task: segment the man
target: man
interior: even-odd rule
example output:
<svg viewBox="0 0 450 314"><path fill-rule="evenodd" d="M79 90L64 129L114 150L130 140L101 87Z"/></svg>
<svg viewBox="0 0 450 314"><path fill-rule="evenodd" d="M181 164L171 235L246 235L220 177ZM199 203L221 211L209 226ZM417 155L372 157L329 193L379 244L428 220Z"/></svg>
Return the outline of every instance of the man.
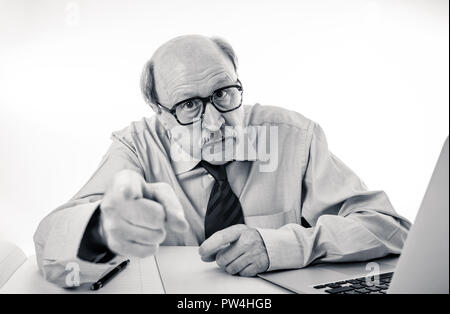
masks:
<svg viewBox="0 0 450 314"><path fill-rule="evenodd" d="M67 203L55 210L42 221L34 237L39 267L47 280L66 286L67 265L75 261L80 269L80 283L96 281L103 272L126 256L148 256L156 253L160 245L200 245L199 253L203 261L215 261L227 273L248 276L271 270L304 267L313 262L337 262L366 260L400 252L411 224L394 211L385 193L381 191L369 191L358 177L328 150L326 139L320 126L297 113L275 107L242 105L243 85L238 78L236 56L231 46L221 39L190 35L175 38L161 46L144 68L141 85L144 97L156 114L150 118L145 118L112 135L113 141L97 170L84 187Z"/></svg>

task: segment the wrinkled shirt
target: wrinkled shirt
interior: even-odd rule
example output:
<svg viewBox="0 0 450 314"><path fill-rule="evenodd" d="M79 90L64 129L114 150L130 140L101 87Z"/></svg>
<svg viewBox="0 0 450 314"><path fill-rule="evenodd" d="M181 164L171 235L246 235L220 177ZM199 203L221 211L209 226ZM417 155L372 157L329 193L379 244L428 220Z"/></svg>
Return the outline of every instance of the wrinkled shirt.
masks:
<svg viewBox="0 0 450 314"><path fill-rule="evenodd" d="M319 125L298 113L280 108L256 104L244 107L245 117L244 127L276 127L276 163L270 163L263 153L252 157L236 156L226 169L231 188L240 200L246 225L257 229L263 240L269 257L269 270L301 268L315 262L339 262L362 261L385 256L389 254L399 254L406 239L410 224L407 220L396 213L384 191L370 191L355 173L329 151L325 134ZM75 262L80 266L80 283L97 281L104 272L123 258L118 256L108 263L93 263L79 258L77 253L87 225L99 205L108 185L118 171L129 169L141 174L147 182L167 182L172 186L182 205L190 228L184 233L168 232L162 245L180 245L199 246L204 240L204 218L214 179L204 168L196 167L197 161L179 161L167 132L156 117L152 116L132 123L124 129L113 133L111 145L98 168L82 189L69 201L56 209L42 220L34 236L38 265L45 278L64 287L68 263ZM306 221L310 226L302 225L302 220Z"/></svg>

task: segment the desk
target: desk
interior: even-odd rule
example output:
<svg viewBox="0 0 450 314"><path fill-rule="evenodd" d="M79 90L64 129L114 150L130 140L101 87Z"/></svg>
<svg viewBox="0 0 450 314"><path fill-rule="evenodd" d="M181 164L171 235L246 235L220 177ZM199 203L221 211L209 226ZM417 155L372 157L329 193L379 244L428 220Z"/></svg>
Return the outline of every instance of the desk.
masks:
<svg viewBox="0 0 450 314"><path fill-rule="evenodd" d="M76 289L63 289L45 280L39 272L35 256L31 256L27 260L13 275L0 290L0 294L18 293L31 294L60 294L83 293L101 294L122 293L164 293L163 288L156 265L155 260L153 256L142 259L136 258L132 258L128 267L120 273L104 287L96 291L90 291L90 285L84 285ZM132 282L138 282L138 284L132 284Z"/></svg>
<svg viewBox="0 0 450 314"><path fill-rule="evenodd" d="M215 262L208 263L202 262L198 253L198 247L161 247L159 252L156 257L157 262L166 293L175 294L183 293L202 294L209 294L213 293L224 294L269 294L290 293L290 291L270 283L258 277L247 277L233 276L220 269Z"/></svg>
<svg viewBox="0 0 450 314"><path fill-rule="evenodd" d="M103 288L97 291L90 291L88 284L75 289L64 289L46 281L39 272L34 255L26 261L5 284L0 290L0 294L17 293L91 293L95 294L122 293L150 293L157 294L168 293L172 294L177 293L228 293L264 294L269 293L289 293L289 291L256 277L252 278L247 278L236 276L232 276L219 269L216 263L206 263L202 262L198 253L198 247L161 247L157 255L141 259L133 257L129 266Z"/></svg>

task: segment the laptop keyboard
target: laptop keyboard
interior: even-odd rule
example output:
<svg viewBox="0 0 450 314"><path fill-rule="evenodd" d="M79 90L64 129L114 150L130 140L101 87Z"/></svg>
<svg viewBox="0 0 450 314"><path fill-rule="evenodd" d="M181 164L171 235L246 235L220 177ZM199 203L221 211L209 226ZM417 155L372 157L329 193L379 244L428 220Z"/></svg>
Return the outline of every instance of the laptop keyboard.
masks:
<svg viewBox="0 0 450 314"><path fill-rule="evenodd" d="M385 294L389 287L393 275L393 271L388 273L383 273L379 275L379 284L377 285L371 282L367 283L365 277L356 278L348 280L340 281L318 285L314 286L315 289L325 289L324 292L331 294Z"/></svg>

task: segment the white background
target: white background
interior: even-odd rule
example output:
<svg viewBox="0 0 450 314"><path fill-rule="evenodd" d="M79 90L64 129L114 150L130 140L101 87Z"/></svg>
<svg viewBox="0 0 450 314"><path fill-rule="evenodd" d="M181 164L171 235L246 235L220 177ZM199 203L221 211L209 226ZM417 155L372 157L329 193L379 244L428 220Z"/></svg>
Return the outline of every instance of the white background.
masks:
<svg viewBox="0 0 450 314"><path fill-rule="evenodd" d="M321 124L327 135L330 149L361 177L370 189L385 189L399 213L413 221L449 127L449 48L448 0L402 1L335 1L312 0L242 1L231 0L173 1L100 1L0 0L0 239L14 242L31 255L34 251L32 236L40 220L49 212L72 197L91 175L110 143L110 133L152 113L142 100L139 89L139 78L143 64L160 44L177 35L192 33L222 36L234 46L240 61L240 77L245 89L245 102L280 106L297 111Z"/></svg>

